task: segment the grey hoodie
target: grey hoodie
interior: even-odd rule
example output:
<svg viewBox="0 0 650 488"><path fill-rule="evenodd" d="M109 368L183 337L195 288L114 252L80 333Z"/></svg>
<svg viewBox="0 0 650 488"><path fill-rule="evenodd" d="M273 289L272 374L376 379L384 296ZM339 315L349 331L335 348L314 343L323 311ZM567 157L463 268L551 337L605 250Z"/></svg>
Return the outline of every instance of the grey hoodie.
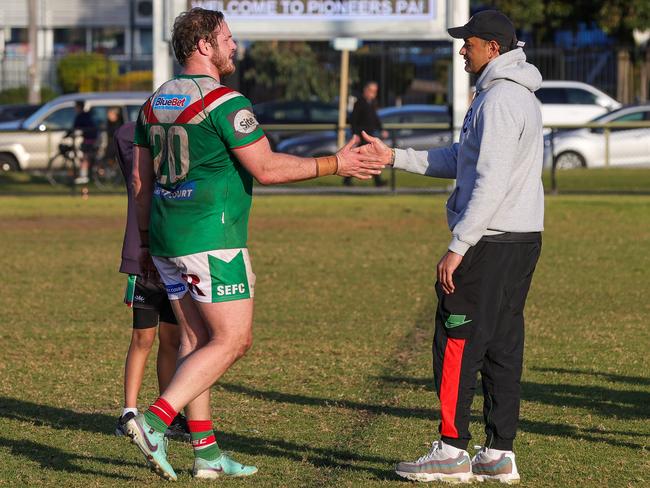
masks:
<svg viewBox="0 0 650 488"><path fill-rule="evenodd" d="M543 157L543 142L541 112L533 92L539 88L542 78L537 68L527 62L523 50L518 48L490 61L476 83L476 95L465 117L459 142L447 148L434 149L429 151L395 150L395 168L434 177L456 178L456 188L447 201L447 221L453 237L448 249L463 256L482 236L502 232L534 232L543 230L544 198L541 176Z"/></svg>

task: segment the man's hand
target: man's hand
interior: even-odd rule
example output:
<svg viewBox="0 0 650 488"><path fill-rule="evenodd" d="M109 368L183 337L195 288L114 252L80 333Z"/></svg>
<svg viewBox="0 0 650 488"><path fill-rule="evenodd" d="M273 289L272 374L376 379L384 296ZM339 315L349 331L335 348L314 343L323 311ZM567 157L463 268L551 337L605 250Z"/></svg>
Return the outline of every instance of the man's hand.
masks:
<svg viewBox="0 0 650 488"><path fill-rule="evenodd" d="M393 161L393 151L380 139L369 135L364 131L362 131L362 137L368 143L353 150L360 154L368 161L379 162L385 165L390 165Z"/></svg>
<svg viewBox="0 0 650 488"><path fill-rule="evenodd" d="M381 170L385 167L385 163L370 159L361 155L354 147L359 142L359 138L355 134L347 144L336 153L338 164L338 169L336 174L340 176L352 176L361 179L368 179L375 175L381 174Z"/></svg>
<svg viewBox="0 0 650 488"><path fill-rule="evenodd" d="M463 256L451 251L448 251L439 262L437 266L437 279L441 286L444 293L447 294L452 294L455 290L455 286L453 282L453 274L460 264L463 258Z"/></svg>

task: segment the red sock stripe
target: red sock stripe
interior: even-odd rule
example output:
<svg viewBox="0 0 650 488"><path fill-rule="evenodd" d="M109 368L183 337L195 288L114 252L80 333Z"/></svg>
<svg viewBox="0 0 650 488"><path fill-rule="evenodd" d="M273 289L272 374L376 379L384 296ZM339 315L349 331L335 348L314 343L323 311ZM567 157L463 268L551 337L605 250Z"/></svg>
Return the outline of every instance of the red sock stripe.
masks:
<svg viewBox="0 0 650 488"><path fill-rule="evenodd" d="M202 449L216 443L216 439L214 435L208 435L210 436L200 439L196 439L191 441L191 443L194 449Z"/></svg>
<svg viewBox="0 0 650 488"><path fill-rule="evenodd" d="M444 353L440 396L442 421L441 424L441 435L452 438L458 438L458 433L455 424L455 420L458 398L460 377L465 339L458 339L448 338Z"/></svg>
<svg viewBox="0 0 650 488"><path fill-rule="evenodd" d="M170 425L174 418L176 417L177 413L173 408L166 400L161 397L159 397L150 407L151 412L158 416L160 419L168 425Z"/></svg>
<svg viewBox="0 0 650 488"><path fill-rule="evenodd" d="M188 420L188 426L191 433L205 432L213 429L212 421L208 420Z"/></svg>

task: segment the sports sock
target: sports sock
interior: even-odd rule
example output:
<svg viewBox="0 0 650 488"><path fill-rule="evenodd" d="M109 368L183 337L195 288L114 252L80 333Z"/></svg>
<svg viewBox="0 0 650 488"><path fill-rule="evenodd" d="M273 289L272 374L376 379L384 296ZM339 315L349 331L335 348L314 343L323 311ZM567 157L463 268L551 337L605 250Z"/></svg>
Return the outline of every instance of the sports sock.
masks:
<svg viewBox="0 0 650 488"><path fill-rule="evenodd" d="M188 420L188 424L191 437L191 441L194 451L195 457L201 458L210 461L216 459L221 455L221 451L216 441L213 429L212 422L209 420Z"/></svg>
<svg viewBox="0 0 650 488"><path fill-rule="evenodd" d="M128 413L130 412L137 416L138 412L138 409L136 408L131 408L125 407L122 412L121 414L121 418L122 417Z"/></svg>
<svg viewBox="0 0 650 488"><path fill-rule="evenodd" d="M167 401L160 396L149 408L144 414L145 419L148 425L152 427L156 431L160 433L164 433L175 417L177 413Z"/></svg>

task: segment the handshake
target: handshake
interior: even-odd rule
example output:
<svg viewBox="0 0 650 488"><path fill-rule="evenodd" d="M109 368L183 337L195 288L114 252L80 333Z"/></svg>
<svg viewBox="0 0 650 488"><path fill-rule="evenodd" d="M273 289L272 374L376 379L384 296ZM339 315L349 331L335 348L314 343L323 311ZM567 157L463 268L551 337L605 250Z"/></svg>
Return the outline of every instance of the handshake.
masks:
<svg viewBox="0 0 650 488"><path fill-rule="evenodd" d="M336 154L338 166L335 173L340 176L349 177L355 177L359 179L369 179L374 175L380 175L382 169L393 164L394 160L394 151L385 144L378 138L369 135L364 131L361 138L355 134ZM365 144L359 145L362 140Z"/></svg>

